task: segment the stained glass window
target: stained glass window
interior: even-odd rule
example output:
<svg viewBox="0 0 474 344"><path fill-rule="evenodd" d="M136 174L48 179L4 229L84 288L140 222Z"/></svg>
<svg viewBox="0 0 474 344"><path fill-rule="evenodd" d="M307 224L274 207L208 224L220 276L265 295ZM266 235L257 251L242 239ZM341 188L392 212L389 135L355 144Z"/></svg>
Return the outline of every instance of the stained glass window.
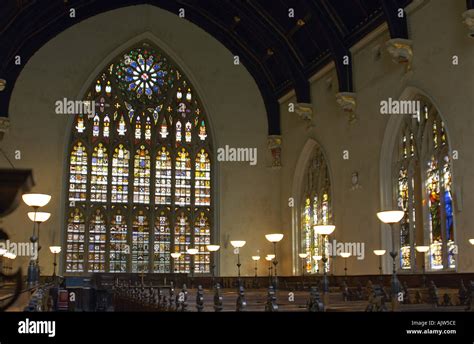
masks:
<svg viewBox="0 0 474 344"><path fill-rule="evenodd" d="M396 184L397 196L397 206L406 213L400 224L400 268L404 270L418 270L424 262L416 261L423 259L423 255L416 254L415 245L428 245L430 249L425 258L426 264L430 270L452 269L456 267L454 232L455 225L452 192L452 181L451 162L445 125L434 107L422 99L423 116L414 120L411 116L404 120L400 134L399 144L395 148L397 172Z"/></svg>
<svg viewBox="0 0 474 344"><path fill-rule="evenodd" d="M197 155L195 165L195 205L200 206L210 206L211 190L210 180L211 168L210 161L208 155L203 148Z"/></svg>
<svg viewBox="0 0 474 344"><path fill-rule="evenodd" d="M191 199L191 160L188 152L183 148L178 152L176 160L175 177L175 204L181 206L190 205Z"/></svg>
<svg viewBox="0 0 474 344"><path fill-rule="evenodd" d="M143 203L148 204L150 201L150 168L151 170L150 161L150 156L148 150L142 145L136 152L134 160L134 178L133 201L136 203Z"/></svg>
<svg viewBox="0 0 474 344"><path fill-rule="evenodd" d="M94 149L92 154L91 173L91 190L90 197L92 202L107 202L108 168L108 158L107 149L100 142Z"/></svg>
<svg viewBox="0 0 474 344"><path fill-rule="evenodd" d="M157 218L155 222L154 235L154 263L153 272L169 273L171 264L170 259L171 232L168 217L163 210Z"/></svg>
<svg viewBox="0 0 474 344"><path fill-rule="evenodd" d="M155 191L155 204L164 205L170 205L171 203L172 187L171 183L172 179L172 163L171 158L169 152L165 147L161 147L161 150L157 153L156 162L156 168Z"/></svg>
<svg viewBox="0 0 474 344"><path fill-rule="evenodd" d="M400 252L401 250L400 259L401 269L411 269L411 257L410 232L411 234L410 225L410 214L409 201L408 172L405 166L399 170L398 188L399 198L399 206L404 212L404 216L400 222Z"/></svg>
<svg viewBox="0 0 474 344"><path fill-rule="evenodd" d="M322 256L323 248L326 247L326 254L329 258L328 242L328 238L323 243L321 236L315 232L314 225L323 225L332 224L332 216L330 190L330 181L328 167L323 153L319 145L314 151L308 164L306 172L304 196L302 203L302 241L301 252L309 254L306 259L305 270L309 273L316 273L323 269L322 263L314 258L317 256ZM330 264L329 259L326 265L326 269L329 270Z"/></svg>
<svg viewBox="0 0 474 344"><path fill-rule="evenodd" d="M110 258L109 256L110 265L109 272L127 272L127 262L130 250L128 243L127 236L127 227L126 218L123 213L119 208L113 215L111 222L110 231Z"/></svg>
<svg viewBox="0 0 474 344"><path fill-rule="evenodd" d="M87 174L88 170L87 153L83 143L79 141L75 144L71 153L70 159L69 196L69 201L86 201L87 185Z"/></svg>
<svg viewBox="0 0 474 344"><path fill-rule="evenodd" d="M106 242L106 232L107 232L105 220L104 215L101 210L97 209L93 215L91 220L89 224L88 253L88 272L105 272Z"/></svg>
<svg viewBox="0 0 474 344"><path fill-rule="evenodd" d="M75 208L69 215L67 221L66 257L66 272L84 272L84 265L85 259L84 260L85 227L85 219L83 213L79 208Z"/></svg>
<svg viewBox="0 0 474 344"><path fill-rule="evenodd" d="M207 217L204 212L201 212L195 222L194 229L194 236L195 246L198 250L198 253L194 257L194 264L196 272L207 273L210 271L210 254L207 250L205 246L211 244L210 238L211 236L209 223Z"/></svg>
<svg viewBox="0 0 474 344"><path fill-rule="evenodd" d="M429 212L429 220L428 220L430 231L431 250L430 255L430 264L432 269L443 269L442 248L441 223L440 190L439 171L437 161L433 155L429 161L426 171L426 180L427 204Z"/></svg>
<svg viewBox="0 0 474 344"><path fill-rule="evenodd" d="M85 100L96 102L93 116L77 115L72 126L69 163L67 215L65 219L67 237L66 272L71 275L93 272L144 272L165 273L174 271L184 273L190 272L191 257L185 253L188 248L199 249L194 261L195 273L210 273L211 257L206 248L206 243L213 243L212 148L208 123L198 96L184 74L164 54L147 42L143 42L121 53L103 69L85 95ZM176 251L184 254L175 262L169 254Z"/></svg>
<svg viewBox="0 0 474 344"><path fill-rule="evenodd" d="M175 261L175 272L190 272L190 263L191 259L190 255L186 253L191 244L191 231L189 222L188 218L184 212L181 212L178 216L175 226L174 233L174 252L178 252L182 253L180 257Z"/></svg>
<svg viewBox="0 0 474 344"><path fill-rule="evenodd" d="M128 150L124 148L123 144L119 144L115 149L113 154L112 163L112 181L111 185L112 193L112 203L128 203L128 194L129 172L129 166L130 154Z"/></svg>
<svg viewBox="0 0 474 344"><path fill-rule="evenodd" d="M141 272L145 273L148 272L149 256L149 225L147 216L145 215L143 211L139 211L137 215L134 217L132 227L132 248L131 252L132 256L132 272Z"/></svg>

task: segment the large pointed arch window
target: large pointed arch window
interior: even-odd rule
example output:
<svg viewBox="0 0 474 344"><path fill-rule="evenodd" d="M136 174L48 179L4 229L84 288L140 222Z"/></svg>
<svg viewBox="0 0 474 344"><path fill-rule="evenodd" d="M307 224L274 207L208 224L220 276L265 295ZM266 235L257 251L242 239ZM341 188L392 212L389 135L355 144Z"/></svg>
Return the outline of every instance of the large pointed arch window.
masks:
<svg viewBox="0 0 474 344"><path fill-rule="evenodd" d="M332 224L331 187L328 167L323 152L319 146L314 149L306 171L303 194L301 212L301 229L302 237L301 252L307 253L305 271L309 273L316 273L322 270L322 262L314 258L322 256L323 248L327 248L321 236L315 233L314 226ZM328 260L326 268L329 269L329 262ZM326 252L327 257L329 252Z"/></svg>
<svg viewBox="0 0 474 344"><path fill-rule="evenodd" d="M193 263L195 273L209 273L211 256L205 246L212 241L213 191L213 170L212 147L206 115L199 100L187 78L169 58L148 42L143 42L121 54L104 68L86 93L86 100L94 102L93 114L77 114L73 122L69 154L67 194L65 272L70 275L99 272L167 273L172 272L188 273ZM199 252L194 258L186 253L188 248L197 248ZM175 262L170 255L174 251L183 253Z"/></svg>
<svg viewBox="0 0 474 344"><path fill-rule="evenodd" d="M433 105L421 98L416 100L420 103L420 113L405 118L402 124L394 150L395 163L393 172L395 193L394 202L406 213L400 223L399 258L400 269L407 271L416 271L417 259L423 259L422 255L416 255L415 245L426 245L431 248L425 257L428 269L433 271L447 269L454 269L456 265L456 253L454 233L454 214L453 207L451 155L444 123Z"/></svg>

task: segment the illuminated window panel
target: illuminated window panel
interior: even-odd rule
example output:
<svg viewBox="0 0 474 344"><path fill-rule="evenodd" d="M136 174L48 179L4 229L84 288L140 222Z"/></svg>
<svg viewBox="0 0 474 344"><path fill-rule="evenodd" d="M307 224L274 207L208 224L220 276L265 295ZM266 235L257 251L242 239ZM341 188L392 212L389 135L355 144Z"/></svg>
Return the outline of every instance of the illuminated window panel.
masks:
<svg viewBox="0 0 474 344"><path fill-rule="evenodd" d="M191 203L191 161L188 153L183 147L178 153L176 160L175 173L175 205L181 206L190 205Z"/></svg>
<svg viewBox="0 0 474 344"><path fill-rule="evenodd" d="M191 122L187 121L185 125L185 142L190 143L191 143L192 139L192 126Z"/></svg>
<svg viewBox="0 0 474 344"><path fill-rule="evenodd" d="M428 164L426 175L427 176L425 185L428 199L429 223L431 247L430 256L430 261L431 269L436 270L443 269L442 235L441 231L440 196L440 179L437 160L433 155Z"/></svg>
<svg viewBox="0 0 474 344"><path fill-rule="evenodd" d="M409 212L410 214L409 203L408 172L406 168L402 168L399 170L398 189L398 205L400 209L404 211L405 215L400 222L400 267L403 269L411 269L411 253L410 242L411 244L410 235L410 219Z"/></svg>
<svg viewBox="0 0 474 344"><path fill-rule="evenodd" d="M92 131L93 137L99 137L100 133L100 118L98 114L96 114L93 119L93 124Z"/></svg>
<svg viewBox="0 0 474 344"><path fill-rule="evenodd" d="M427 254L428 269L435 271L447 269L454 269L456 265L456 246L454 240L454 221L451 172L451 167L446 129L435 108L424 103L423 108L423 115L415 121L410 118L405 119L400 129L398 149L397 164L398 172L394 179L397 190L397 207L404 211L405 215L400 224L400 269L405 270L413 270L413 262L417 259L421 259L422 255L415 255L413 249L416 243L430 245L430 250ZM427 229L426 233L418 231L417 226Z"/></svg>
<svg viewBox="0 0 474 344"><path fill-rule="evenodd" d="M181 142L182 140L182 126L181 121L178 120L176 123L176 142Z"/></svg>
<svg viewBox="0 0 474 344"><path fill-rule="evenodd" d="M108 115L107 114L104 118L103 123L103 137L105 138L109 138L110 134L110 119Z"/></svg>
<svg viewBox="0 0 474 344"><path fill-rule="evenodd" d="M130 250L127 239L127 233L128 229L127 227L126 218L123 214L121 210L117 210L113 216L111 221L110 230L110 244L109 267L109 271L112 272L122 273L127 272L127 263Z"/></svg>
<svg viewBox="0 0 474 344"><path fill-rule="evenodd" d="M136 120L135 127L135 132L134 137L135 135L135 140L137 141L141 140L142 134L141 125L140 116L138 116Z"/></svg>
<svg viewBox="0 0 474 344"><path fill-rule="evenodd" d="M129 168L130 152L120 143L115 149L113 154L112 161L112 175L111 192L112 190L111 199L112 203L127 203L128 201Z"/></svg>
<svg viewBox="0 0 474 344"><path fill-rule="evenodd" d="M194 265L196 273L210 273L210 254L205 245L209 245L211 242L211 236L209 222L203 211L199 215L199 216L195 222L194 230L194 234L195 248L198 249L198 253L194 257Z"/></svg>
<svg viewBox="0 0 474 344"><path fill-rule="evenodd" d="M160 126L160 130L159 135L160 135L160 139L166 139L168 137L169 133L167 123L165 118L163 118Z"/></svg>
<svg viewBox="0 0 474 344"><path fill-rule="evenodd" d="M153 271L156 273L170 273L170 259L171 233L169 221L167 216L162 211L156 219L154 231L154 256Z"/></svg>
<svg viewBox="0 0 474 344"><path fill-rule="evenodd" d="M305 198L304 205L304 209L302 218L304 241L303 239L303 244L302 253L308 253L306 260L305 268L306 272L311 272L313 263L312 260L312 230L311 207L311 199L309 198Z"/></svg>
<svg viewBox="0 0 474 344"><path fill-rule="evenodd" d="M150 117L147 117L146 120L145 125L145 129L144 136L146 141L149 142L151 141L151 121Z"/></svg>
<svg viewBox="0 0 474 344"><path fill-rule="evenodd" d="M155 190L155 204L162 205L171 205L172 189L172 165L171 158L169 152L165 147L161 147L161 149L158 153L156 159L156 167Z"/></svg>
<svg viewBox="0 0 474 344"><path fill-rule="evenodd" d="M125 136L127 132L127 128L125 120L122 114L121 116L117 126L117 133L119 137L121 136Z"/></svg>
<svg viewBox="0 0 474 344"><path fill-rule="evenodd" d="M446 221L445 227L446 231L446 235L448 255L448 268L456 268L456 246L454 242L454 226L453 203L452 193L451 189L452 185L452 180L450 160L449 156L445 156L443 160L442 177L442 181L444 188L445 221ZM446 143L445 134L443 129L442 136L442 140L444 146ZM441 127L444 128L444 125Z"/></svg>
<svg viewBox="0 0 474 344"><path fill-rule="evenodd" d="M107 202L108 175L108 157L106 149L101 142L94 149L92 154L91 173L91 188L90 197L92 202Z"/></svg>
<svg viewBox="0 0 474 344"><path fill-rule="evenodd" d="M315 225L324 225L331 224L332 214L330 192L329 194L330 186L329 173L325 158L320 147L316 147L314 152L309 162L306 172L306 177L304 183L304 194L306 196L302 199L301 216L301 223L302 243L301 252L308 254L305 263L304 270L308 273L313 273L322 272L322 267L319 261L315 260L314 257L323 255L323 248L326 247L326 254L329 253L327 244L329 241L328 237L324 243L321 236L315 232ZM329 259L326 264L327 272L331 268Z"/></svg>
<svg viewBox="0 0 474 344"><path fill-rule="evenodd" d="M180 252L181 256L174 261L175 272L182 273L190 273L190 255L186 253L191 244L191 230L189 222L187 217L184 213L180 213L176 221L174 232L174 252Z"/></svg>
<svg viewBox="0 0 474 344"><path fill-rule="evenodd" d="M211 182L210 184L211 176L211 167L210 160L207 153L202 149L197 155L195 165L195 205L200 206L209 206L211 203Z"/></svg>
<svg viewBox="0 0 474 344"><path fill-rule="evenodd" d="M135 273L141 273L139 272L147 273L149 270L148 266L149 262L149 232L150 230L147 216L145 215L143 211L139 211L137 215L134 217L132 227L132 248L131 252L132 256L132 272Z"/></svg>
<svg viewBox="0 0 474 344"><path fill-rule="evenodd" d="M70 273L79 272L84 272L84 263L85 227L85 221L83 213L78 209L76 208L70 212L67 223L66 240L66 272Z"/></svg>
<svg viewBox="0 0 474 344"><path fill-rule="evenodd" d="M150 200L150 168L151 170L150 156L148 150L142 145L136 152L134 160L134 171L133 194L133 203L149 204Z"/></svg>
<svg viewBox="0 0 474 344"><path fill-rule="evenodd" d="M84 133L86 128L85 123L84 116L82 115L78 115L76 121L76 123L75 128L77 133L80 134Z"/></svg>
<svg viewBox="0 0 474 344"><path fill-rule="evenodd" d="M87 187L87 173L88 169L87 154L86 150L82 142L77 142L74 146L71 153L70 158L69 190L69 201L86 201Z"/></svg>
<svg viewBox="0 0 474 344"><path fill-rule="evenodd" d="M198 135L201 141L205 141L207 137L207 133L205 123L203 119L199 127L199 133Z"/></svg>
<svg viewBox="0 0 474 344"><path fill-rule="evenodd" d="M101 211L97 209L91 220L89 224L89 231L88 235L89 239L88 250L88 272L105 272L106 258L106 243L107 239L106 230L106 225L105 221L104 216Z"/></svg>
<svg viewBox="0 0 474 344"><path fill-rule="evenodd" d="M211 150L206 116L200 111L202 107L186 78L168 58L149 42L142 42L114 58L96 77L86 93L86 100L96 102L91 118L86 115L77 115L71 127L71 150L68 157L69 167L66 206L72 213L65 217L66 245L63 257L66 273L80 275L98 272L125 273L167 273L174 272L189 273L191 269L191 256L185 253L189 247L199 246L193 267L196 273L209 272L210 256L205 250L212 230L208 220L212 217L211 194ZM169 254L175 251L182 252L182 256L175 265ZM201 222L201 212L205 212L206 221ZM74 217L75 208L80 214ZM98 208L103 213L95 213Z"/></svg>

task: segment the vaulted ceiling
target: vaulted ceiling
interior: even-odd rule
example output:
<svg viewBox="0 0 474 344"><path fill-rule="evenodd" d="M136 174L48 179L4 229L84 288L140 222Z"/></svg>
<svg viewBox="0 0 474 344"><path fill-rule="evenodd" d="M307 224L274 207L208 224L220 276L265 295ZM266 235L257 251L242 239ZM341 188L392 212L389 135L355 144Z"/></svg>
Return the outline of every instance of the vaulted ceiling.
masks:
<svg viewBox="0 0 474 344"><path fill-rule="evenodd" d="M96 0L57 0L51 1L29 0L2 0L0 4L0 78L7 81L7 88L0 93L0 116L8 116L8 105L14 84L23 67L31 56L49 40L67 28L83 20L100 13L122 7L141 4L151 4L169 11L178 15L180 8L185 9L185 18L208 32L228 48L234 55L238 55L241 62L255 79L265 103L268 118L269 134L280 134L280 123L278 98L294 88L298 102L311 103L308 79L331 60L335 61L340 92L353 92L352 77L352 64L343 65L343 56L350 56L349 48L384 21L388 22L392 38L408 38L406 18L397 16L398 8L404 8L412 0L154 0L116 0L112 1ZM69 17L69 8L76 9L75 21ZM22 65L15 65L15 58L18 54L22 60Z"/></svg>

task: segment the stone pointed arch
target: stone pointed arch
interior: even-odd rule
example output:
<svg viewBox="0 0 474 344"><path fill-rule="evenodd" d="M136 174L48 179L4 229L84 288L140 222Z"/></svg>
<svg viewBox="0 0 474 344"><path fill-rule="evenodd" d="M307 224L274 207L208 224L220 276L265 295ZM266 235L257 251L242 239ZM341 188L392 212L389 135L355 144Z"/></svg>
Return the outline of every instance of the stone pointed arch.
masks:
<svg viewBox="0 0 474 344"><path fill-rule="evenodd" d="M128 166L123 165L123 170L128 172L115 180L111 173L101 181L107 184L107 200L104 205L106 212L111 214L116 205L123 206L128 225L127 242L130 246L144 245L143 250L133 250L123 266L127 266L130 272L171 272L173 263L168 253L174 252L173 231L166 242L154 242L155 238L163 238L154 234L155 212L168 208L172 220L169 226L174 229L180 207L188 207L187 212L191 224L203 207L211 220L212 227L205 239L194 242L194 231L190 232L189 246L203 248L201 255L209 255L205 246L218 234L217 203L216 198L217 172L216 165L210 163L198 173L195 167L195 151L204 147L212 158L215 145L210 113L203 101L203 91L177 55L151 33L145 32L121 45L108 54L89 76L79 92L78 99L94 100L99 94L103 94L104 85L99 79L111 81L112 88L108 114L113 122L126 113L128 133L120 134L114 131L116 127L112 125L110 135L107 140L109 159L109 170L112 170L112 152L119 142L127 143L130 154ZM130 57L139 64L141 54L154 57L146 80L152 76L154 65L160 63L159 70L167 71L169 87L165 84L159 89L149 90L154 95L138 106L141 95L145 99L146 92L139 94L139 88L121 87L125 84L126 78L121 79L118 70L123 67L124 75L128 73L127 68L135 67L132 63L126 62ZM161 108L155 112L165 113L174 124L178 116L192 120L193 127L205 122L206 137L198 137L198 130L192 130L192 141L185 140L178 142L178 136L173 134L173 128L169 126L170 136L164 139L158 135L159 123L151 125L152 139L149 138L150 123L148 119L157 105ZM168 147L176 147L172 153L175 157L179 147L184 146L190 157L179 170L177 160L173 158L172 172L169 177L161 178L162 184L154 184L158 177L156 165L156 149L166 142L172 143ZM85 211L86 224L90 215L88 210L95 202L88 196L86 201L79 205L69 200L66 185L62 204L66 213L76 206L81 206ZM113 184L126 179L119 187L128 189L128 201L118 201L112 188ZM77 133L74 134L72 115L68 123L72 129L66 137L64 147L68 147L78 139ZM210 269L209 259L196 260L196 271L209 273ZM169 191L172 200L171 204L162 203L157 192L158 187ZM64 178L67 185L70 178L69 165L69 155L65 153ZM91 160L86 161L88 168L88 195L93 186L93 172L90 172ZM66 232L62 241L66 248L72 244L70 232ZM104 244L104 248L109 255L113 236L111 233ZM91 255L84 257L84 273L87 272ZM68 273L68 253L66 249L64 270ZM154 257L168 261L167 263L153 264ZM89 241L87 231L82 239L85 247ZM199 204L194 204L194 200L199 191L200 197ZM97 106L96 111L104 114L103 106ZM181 103L186 103L185 110L181 111ZM158 245L161 255L154 254ZM96 83L102 86L102 90L97 91ZM136 262L146 258L150 260L143 263ZM186 201L177 203L178 197ZM145 151L143 159L138 156ZM145 230L149 235L140 235ZM155 266L159 266L159 270L153 271ZM142 252L136 258L136 252ZM184 247L177 246L179 251ZM140 217L147 218L143 222ZM105 272L110 269L106 265ZM86 133L84 139L89 139ZM150 252L142 254L144 250Z"/></svg>
<svg viewBox="0 0 474 344"><path fill-rule="evenodd" d="M301 273L301 262L298 255L301 251L301 239L302 235L301 226L301 212L302 206L301 202L304 186L304 182L308 166L313 156L314 151L319 148L324 156L330 180L332 175L331 168L328 157L322 145L316 140L316 139L309 138L306 142L302 149L296 164L292 184L291 192L294 202L292 209L292 271L294 275ZM333 196L333 186L330 182L330 192Z"/></svg>

